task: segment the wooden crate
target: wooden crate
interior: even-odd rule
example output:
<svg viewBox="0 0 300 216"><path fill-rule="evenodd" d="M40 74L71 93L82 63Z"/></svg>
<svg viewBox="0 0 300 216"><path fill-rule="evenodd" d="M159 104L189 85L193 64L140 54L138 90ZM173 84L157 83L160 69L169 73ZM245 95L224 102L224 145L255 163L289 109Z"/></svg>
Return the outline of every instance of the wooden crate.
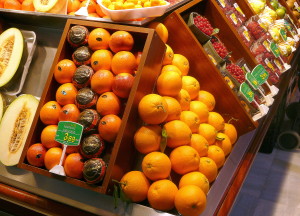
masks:
<svg viewBox="0 0 300 216"><path fill-rule="evenodd" d="M137 105L141 98L145 95L152 92L155 81L160 71L164 52L166 48L164 44L153 29L144 28L103 23L69 19L66 24L47 80L43 93L41 97L39 106L35 115L32 126L19 162L18 167L47 176L60 179L64 181L78 186L96 191L100 193L109 193L108 188L109 183L112 178L118 180L123 174L131 169L135 154L135 150L132 144L132 138L140 123L138 117ZM75 25L82 25L91 30L98 27L107 29L111 33L120 30L128 31L132 34L135 40L135 44L134 48L143 52L133 86L125 108L120 129L118 135L114 144L106 149L105 160L108 164L105 176L102 182L94 185L88 184L84 181L68 177L64 177L53 174L44 168L38 168L27 163L26 156L27 149L33 144L40 142L40 136L42 129L46 126L39 120L39 112L42 106L47 102L51 100L55 100L55 94L56 90L59 85L54 79L53 74L55 65L61 60L66 58L71 59L71 55L73 50L66 40L67 34L70 28Z"/></svg>
<svg viewBox="0 0 300 216"><path fill-rule="evenodd" d="M225 42L226 46L229 44L228 49L233 51L232 55L234 59L241 58L245 58L251 66L255 66L256 63L246 48L242 46L242 43L228 26L229 25L216 7L217 5L209 1L202 1L196 0L185 5L168 16L162 21L168 29L170 37L167 42L172 48L174 52L182 54L188 58L190 63L190 70L189 75L194 76L200 83L200 89L209 91L216 97L216 104L215 111L219 112L225 119L227 121L232 118L239 120L235 122L233 121L238 131L239 136L257 128L258 123L253 121L252 119L244 109L235 93L230 89L228 85L224 80L219 71L209 58L202 46L186 24L186 19L191 12L196 9L210 20L213 20L213 26L220 27L220 31L226 28L226 32L227 36L231 41L226 43L225 39L223 35L220 35L220 39Z"/></svg>

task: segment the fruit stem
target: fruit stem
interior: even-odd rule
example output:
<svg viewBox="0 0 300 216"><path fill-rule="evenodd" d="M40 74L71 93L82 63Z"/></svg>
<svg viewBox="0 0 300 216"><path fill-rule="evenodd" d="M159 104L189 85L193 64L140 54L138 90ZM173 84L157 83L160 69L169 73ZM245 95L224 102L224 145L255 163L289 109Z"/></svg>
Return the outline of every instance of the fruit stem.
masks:
<svg viewBox="0 0 300 216"><path fill-rule="evenodd" d="M162 108L164 112L167 112L165 108L162 104L158 105L157 104L157 108Z"/></svg>
<svg viewBox="0 0 300 216"><path fill-rule="evenodd" d="M228 121L227 123L230 124L230 122L234 120L234 121L238 121L239 120L233 117L231 117Z"/></svg>

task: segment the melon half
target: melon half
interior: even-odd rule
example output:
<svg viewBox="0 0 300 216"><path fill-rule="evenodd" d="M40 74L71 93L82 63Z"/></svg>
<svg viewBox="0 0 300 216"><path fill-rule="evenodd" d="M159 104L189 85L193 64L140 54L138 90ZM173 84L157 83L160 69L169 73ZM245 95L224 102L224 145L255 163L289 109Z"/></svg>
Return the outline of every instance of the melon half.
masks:
<svg viewBox="0 0 300 216"><path fill-rule="evenodd" d="M18 163L26 141L35 113L38 106L39 102L34 96L28 94L24 94L15 99L9 106L4 114L4 115L0 124L0 160L4 165L8 166L12 166Z"/></svg>
<svg viewBox="0 0 300 216"><path fill-rule="evenodd" d="M67 3L66 0L33 0L33 4L34 6L36 11L39 12L56 13L61 14L62 10L63 10Z"/></svg>
<svg viewBox="0 0 300 216"><path fill-rule="evenodd" d="M23 54L24 48L24 39L22 34L20 30L16 28L9 28L0 35L0 87L1 87L5 85L10 81L17 71L21 62Z"/></svg>

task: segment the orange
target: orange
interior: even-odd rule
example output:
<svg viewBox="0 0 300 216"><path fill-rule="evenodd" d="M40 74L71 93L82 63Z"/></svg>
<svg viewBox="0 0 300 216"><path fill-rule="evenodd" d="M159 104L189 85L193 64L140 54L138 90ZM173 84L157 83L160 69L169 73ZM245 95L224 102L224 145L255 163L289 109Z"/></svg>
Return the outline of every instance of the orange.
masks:
<svg viewBox="0 0 300 216"><path fill-rule="evenodd" d="M117 115L120 114L121 108L121 102L119 98L112 92L106 92L102 94L101 94L98 99L97 101L96 108L97 112L102 116L106 115L111 114Z"/></svg>
<svg viewBox="0 0 300 216"><path fill-rule="evenodd" d="M158 93L163 96L167 96L176 97L179 93L182 87L182 80L180 75L178 75L178 73L172 71L168 71L161 74L159 76L157 80L156 86L157 90Z"/></svg>
<svg viewBox="0 0 300 216"><path fill-rule="evenodd" d="M135 51L134 55L136 58L136 68L137 70L140 63L142 55L142 52L140 51L136 52Z"/></svg>
<svg viewBox="0 0 300 216"><path fill-rule="evenodd" d="M44 158L47 150L41 143L37 143L32 145L28 148L26 155L26 158L29 164L35 166L39 167L43 167L44 165Z"/></svg>
<svg viewBox="0 0 300 216"><path fill-rule="evenodd" d="M165 154L161 152L152 152L150 153L149 153L143 158L142 163L142 169L146 177L153 181L155 181L168 178L170 174L171 170L171 162L168 156Z"/></svg>
<svg viewBox="0 0 300 216"><path fill-rule="evenodd" d="M134 74L134 72L136 68L136 59L134 55L131 52L127 51L119 51L121 52L117 52L113 57L111 63L111 67L112 71L114 74L127 73Z"/></svg>
<svg viewBox="0 0 300 216"><path fill-rule="evenodd" d="M0 8L3 8L4 6L4 4L5 0L0 0Z"/></svg>
<svg viewBox="0 0 300 216"><path fill-rule="evenodd" d="M190 106L191 99L189 94L186 90L182 89L181 89L179 93L176 97L176 98L179 102L181 106L181 108L184 112L184 110L189 110Z"/></svg>
<svg viewBox="0 0 300 216"><path fill-rule="evenodd" d="M79 152L79 145L77 146L68 146L66 150L66 154L77 153Z"/></svg>
<svg viewBox="0 0 300 216"><path fill-rule="evenodd" d="M78 92L75 86L71 83L67 83L60 85L56 92L56 100L59 104L63 106L69 104L75 104L75 99Z"/></svg>
<svg viewBox="0 0 300 216"><path fill-rule="evenodd" d="M121 124L122 120L118 116L113 114L108 114L110 115L105 115L105 116L101 118L99 123L98 130L101 138L109 142L114 142L118 134Z"/></svg>
<svg viewBox="0 0 300 216"><path fill-rule="evenodd" d="M64 169L67 176L74 178L81 179L83 176L83 164L84 166L83 157L78 153L70 153L66 158L64 164Z"/></svg>
<svg viewBox="0 0 300 216"><path fill-rule="evenodd" d="M102 17L106 16L103 12L99 4L96 4L96 13L100 16L98 17Z"/></svg>
<svg viewBox="0 0 300 216"><path fill-rule="evenodd" d="M193 133L198 133L198 129L199 129L200 122L199 118L197 114L191 111L182 111L180 116L180 120L184 122L188 125L192 132Z"/></svg>
<svg viewBox="0 0 300 216"><path fill-rule="evenodd" d="M209 112L208 120L207 123L213 126L214 126L217 131L220 131L224 129L225 123L224 119L219 113L215 112Z"/></svg>
<svg viewBox="0 0 300 216"><path fill-rule="evenodd" d="M188 144L192 147L197 151L200 157L207 156L208 148L209 145L206 139L202 136L198 134L192 134L191 140L192 141Z"/></svg>
<svg viewBox="0 0 300 216"><path fill-rule="evenodd" d="M129 32L125 31L116 31L111 35L109 43L109 48L115 53L119 52L120 51L131 51L131 50L133 47L134 43L134 39L132 35Z"/></svg>
<svg viewBox="0 0 300 216"><path fill-rule="evenodd" d="M114 76L112 72L108 70L99 70L92 76L91 81L91 89L95 92L99 94L100 94L111 91L112 89L112 87Z"/></svg>
<svg viewBox="0 0 300 216"><path fill-rule="evenodd" d="M54 70L54 77L57 82L61 84L65 83L69 83L72 82L72 79L75 72L77 68L76 67L75 63L71 60L67 59L62 59L64 60L59 61L55 67Z"/></svg>
<svg viewBox="0 0 300 216"><path fill-rule="evenodd" d="M21 3L19 1L15 0L6 0L4 3L4 8L6 9L21 10Z"/></svg>
<svg viewBox="0 0 300 216"><path fill-rule="evenodd" d="M205 210L206 204L206 196L204 192L198 187L194 185L187 185L187 186L180 188L177 193L175 197L175 206L178 212L183 216L198 216Z"/></svg>
<svg viewBox="0 0 300 216"><path fill-rule="evenodd" d="M172 49L169 45L166 44L166 49L162 65L168 65L172 64L173 56L174 58L174 53Z"/></svg>
<svg viewBox="0 0 300 216"><path fill-rule="evenodd" d="M225 156L226 156L230 153L232 149L232 145L230 140L228 136L226 134L222 133L217 133L217 135L215 145L219 146L224 152Z"/></svg>
<svg viewBox="0 0 300 216"><path fill-rule="evenodd" d="M207 156L208 157L215 161L216 164L218 168L222 167L224 165L225 161L225 156L224 152L219 146L215 145L211 145L208 147L208 151Z"/></svg>
<svg viewBox="0 0 300 216"><path fill-rule="evenodd" d="M163 211L168 211L174 208L174 203L175 197L178 191L178 188L172 181L165 179L162 180L156 181L152 183L148 191L147 197L150 205L152 208Z"/></svg>
<svg viewBox="0 0 300 216"><path fill-rule="evenodd" d="M229 123L225 123L224 128L222 132L226 134L229 138L232 144L232 145L236 142L238 135L237 136L237 131L234 125Z"/></svg>
<svg viewBox="0 0 300 216"><path fill-rule="evenodd" d="M165 131L167 135L167 146L171 148L173 148L184 145L188 145L189 144L191 140L192 132L188 125L184 122L180 120L173 120L166 123L163 128Z"/></svg>
<svg viewBox="0 0 300 216"><path fill-rule="evenodd" d="M103 70L111 70L111 67L113 55L111 52L111 51L103 49L99 49L101 50L97 50L92 54L91 59L91 67L92 67L94 71Z"/></svg>
<svg viewBox="0 0 300 216"><path fill-rule="evenodd" d="M99 18L99 15L95 12L94 13L90 13L89 12L88 17L95 17Z"/></svg>
<svg viewBox="0 0 300 216"><path fill-rule="evenodd" d="M182 88L186 90L189 94L191 98L191 100L197 99L200 88L200 85L198 81L198 80L191 76L189 76L185 75L187 76L182 76Z"/></svg>
<svg viewBox="0 0 300 216"><path fill-rule="evenodd" d="M209 113L209 111L206 105L202 102L195 100L196 101L191 101L190 104L190 111L191 111L197 114L199 118L200 123L206 123L208 119Z"/></svg>
<svg viewBox="0 0 300 216"><path fill-rule="evenodd" d="M89 4L87 10L88 8L88 13L95 13L96 11L96 7L97 3L93 0L91 0ZM85 0L81 2L80 7L85 7L87 2L87 0Z"/></svg>
<svg viewBox="0 0 300 216"><path fill-rule="evenodd" d="M202 90L200 90L198 94L198 100L204 103L207 107L209 111L212 111L214 109L216 102L214 96L210 93L206 91Z"/></svg>
<svg viewBox="0 0 300 216"><path fill-rule="evenodd" d="M181 107L179 103L175 98L167 96L163 96L163 97L165 100L168 106L168 115L165 121L166 122L174 120L179 120L180 118L181 111Z"/></svg>
<svg viewBox="0 0 300 216"><path fill-rule="evenodd" d="M21 10L28 11L35 11L34 5L33 4L33 0L26 0L24 1L23 1L21 6Z"/></svg>
<svg viewBox="0 0 300 216"><path fill-rule="evenodd" d="M147 27L154 29L155 29L156 32L164 43L166 43L168 39L168 31L166 27L163 23L157 22L153 22Z"/></svg>
<svg viewBox="0 0 300 216"><path fill-rule="evenodd" d="M122 190L126 196L128 198L133 202L140 202L146 199L147 195L150 185L149 181L143 173L139 171L130 171L124 175L120 181L121 186Z"/></svg>
<svg viewBox="0 0 300 216"><path fill-rule="evenodd" d="M172 71L177 72L181 77L182 74L178 67L174 65L170 64L166 65L164 65L161 70L161 73L163 73L167 71Z"/></svg>
<svg viewBox="0 0 300 216"><path fill-rule="evenodd" d="M61 106L55 101L49 101L43 105L40 111L40 118L43 123L47 125L52 124L58 124L59 118L59 114L61 110Z"/></svg>
<svg viewBox="0 0 300 216"><path fill-rule="evenodd" d="M206 123L202 123L199 125L199 129L198 133L204 137L208 142L209 145L212 145L215 141L217 132L215 128L211 125Z"/></svg>
<svg viewBox="0 0 300 216"><path fill-rule="evenodd" d="M67 13L73 12L77 12L75 11L79 10L81 2L78 0L68 0L67 7Z"/></svg>
<svg viewBox="0 0 300 216"><path fill-rule="evenodd" d="M74 104L68 104L64 106L63 106L59 114L59 121L68 121L77 122L79 118L80 112L80 111L76 105Z"/></svg>
<svg viewBox="0 0 300 216"><path fill-rule="evenodd" d="M182 176L179 182L179 189L187 185L193 185L197 186L206 194L208 193L209 189L209 182L206 176L202 173L198 171L194 171L186 174Z"/></svg>
<svg viewBox="0 0 300 216"><path fill-rule="evenodd" d="M157 94L148 94L143 97L140 101L138 106L138 110L140 118L146 123L149 124L159 124L163 122L164 122L168 115L168 106L164 98L161 96Z"/></svg>
<svg viewBox="0 0 300 216"><path fill-rule="evenodd" d="M49 170L53 168L54 166L59 164L61 156L62 156L62 149L58 147L54 147L47 150L49 151L46 152L44 160L46 169Z"/></svg>
<svg viewBox="0 0 300 216"><path fill-rule="evenodd" d="M170 152L170 157L172 169L173 170L177 173L181 175L194 171L198 171L199 167L200 158L196 150L190 146L180 146L174 149L173 149L171 153Z"/></svg>
<svg viewBox="0 0 300 216"><path fill-rule="evenodd" d="M184 56L180 54L174 54L173 61L172 59L172 64L178 67L181 72L183 76L188 74L189 70L189 63L188 59Z"/></svg>
<svg viewBox="0 0 300 216"><path fill-rule="evenodd" d="M56 125L48 125L42 130L41 135L41 142L45 147L49 149L50 148L55 147L59 147L62 145L59 142L55 141L55 138L58 126Z"/></svg>
<svg viewBox="0 0 300 216"><path fill-rule="evenodd" d="M90 33L88 39L88 44L89 48L90 48L94 51L98 50L99 49L108 49L109 47L110 34L106 29L102 28L94 28Z"/></svg>
<svg viewBox="0 0 300 216"><path fill-rule="evenodd" d="M154 151L158 151L160 147L161 137L162 130L160 126L158 125L143 125L145 126L141 126L135 133L134 138L134 145L137 150L138 151L143 154L147 154Z"/></svg>
<svg viewBox="0 0 300 216"><path fill-rule="evenodd" d="M200 158L199 171L202 173L206 176L210 183L214 181L216 178L218 174L218 169L216 163L211 158L207 157L202 157Z"/></svg>
<svg viewBox="0 0 300 216"><path fill-rule="evenodd" d="M117 96L121 98L126 99L129 97L131 90L134 84L135 78L132 74L128 73L120 73L115 76L113 81L112 90Z"/></svg>

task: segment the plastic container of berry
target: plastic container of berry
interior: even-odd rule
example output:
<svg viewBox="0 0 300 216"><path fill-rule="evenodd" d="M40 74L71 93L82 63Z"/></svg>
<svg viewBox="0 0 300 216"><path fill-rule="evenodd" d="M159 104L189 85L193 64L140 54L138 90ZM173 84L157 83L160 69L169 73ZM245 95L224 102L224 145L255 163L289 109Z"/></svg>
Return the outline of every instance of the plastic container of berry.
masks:
<svg viewBox="0 0 300 216"><path fill-rule="evenodd" d="M229 58L230 56L228 51L224 44L215 36L211 36L213 37L203 45L203 47L207 54L211 55L215 60L218 63L216 64L221 64Z"/></svg>
<svg viewBox="0 0 300 216"><path fill-rule="evenodd" d="M217 32L214 30L207 19L199 14L195 12L191 12L189 16L188 23L187 23L189 27L198 40L201 44L204 44L211 39L211 35ZM200 28L204 29L205 31L206 32L201 31Z"/></svg>

